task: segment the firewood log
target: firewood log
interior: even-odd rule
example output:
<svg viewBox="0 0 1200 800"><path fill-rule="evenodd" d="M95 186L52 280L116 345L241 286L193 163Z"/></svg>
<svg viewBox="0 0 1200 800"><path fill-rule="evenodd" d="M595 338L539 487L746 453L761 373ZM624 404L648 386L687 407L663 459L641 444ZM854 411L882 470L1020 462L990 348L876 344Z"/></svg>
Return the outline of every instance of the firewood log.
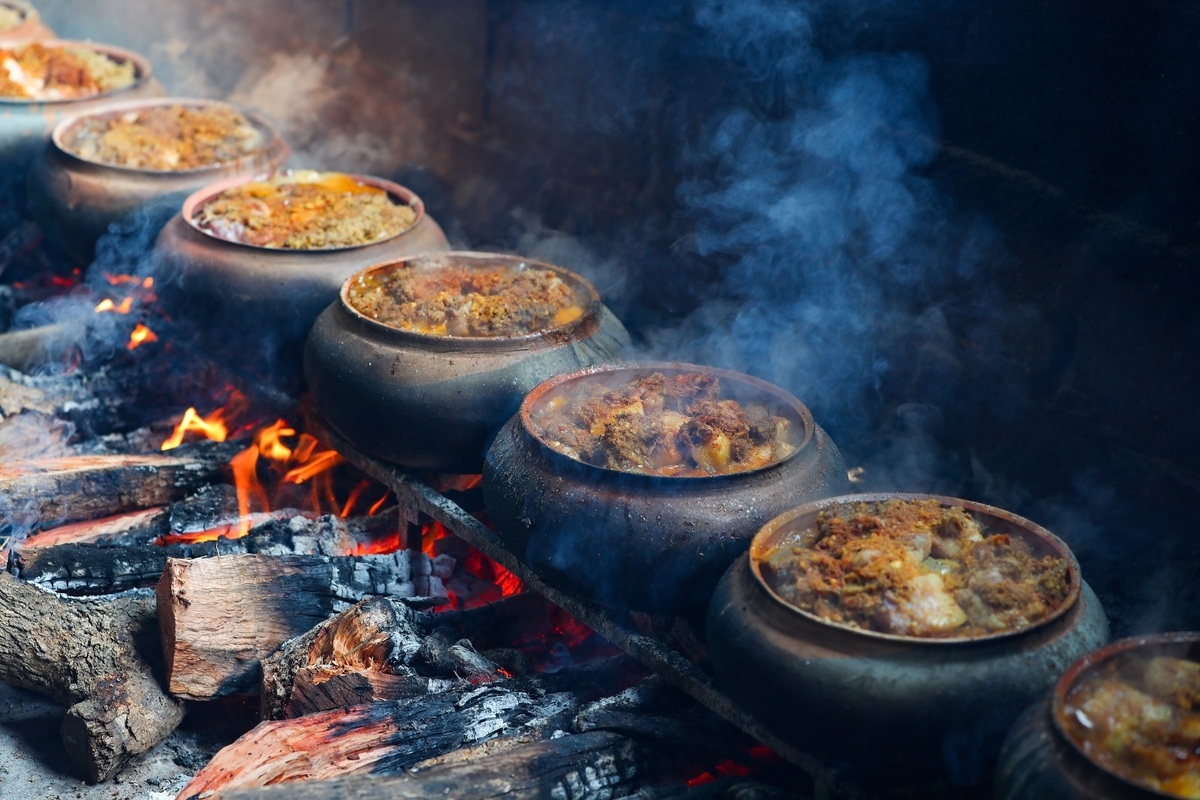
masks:
<svg viewBox="0 0 1200 800"><path fill-rule="evenodd" d="M188 543L158 545L147 542L169 532L164 514L152 515L139 544L118 543L69 543L52 546L29 546L45 541L42 534L32 537L14 554L13 563L21 579L59 592L84 595L115 592L142 586L154 586L160 579L168 558L200 558L247 553L270 555L324 555L347 554L377 541L384 531L396 529L395 514L380 514L370 518L346 519L329 516L311 519L293 509L264 515L265 522L256 526L244 537ZM125 517L135 520L140 511Z"/></svg>
<svg viewBox="0 0 1200 800"><path fill-rule="evenodd" d="M327 711L287 720L264 722L219 752L178 795L179 800L208 799L211 793L235 788L363 774L397 773L434 756L510 733L518 736L531 730L546 732L563 727L578 707L578 698L570 693L548 693L515 689L504 682L405 700L373 703L342 710Z"/></svg>
<svg viewBox="0 0 1200 800"><path fill-rule="evenodd" d="M177 500L205 484L216 481L228 473L229 458L239 449L236 443L231 446L219 445L194 447L167 455L94 455L7 462L0 465L0 510L27 520L64 522L93 519L137 509L145 509Z"/></svg>
<svg viewBox="0 0 1200 800"><path fill-rule="evenodd" d="M260 661L283 643L369 595L409 596L414 593L407 550L388 555L351 557L234 555L203 559L169 559L157 587L158 611L170 693L180 698L199 700L257 688L261 673Z"/></svg>
<svg viewBox="0 0 1200 800"><path fill-rule="evenodd" d="M154 675L153 655L158 649L153 593L146 590L92 599L64 598L0 572L0 680L49 696L69 708L61 729L68 755L90 782L106 780L131 758L149 750L165 738L182 720L183 706L166 695Z"/></svg>
<svg viewBox="0 0 1200 800"><path fill-rule="evenodd" d="M256 788L224 789L210 800L365 800L429 800L445 798L510 798L514 800L548 800L568 797L577 800L601 800L632 795L639 782L644 780L654 754L636 740L607 732L591 732L532 742L469 760L435 766L404 775L350 777Z"/></svg>
<svg viewBox="0 0 1200 800"><path fill-rule="evenodd" d="M465 640L451 641L434 627L438 615L423 614L392 598L370 598L322 623L306 633L283 644L276 653L264 659L261 701L263 719L282 719L377 700L394 700L499 680L509 676Z"/></svg>

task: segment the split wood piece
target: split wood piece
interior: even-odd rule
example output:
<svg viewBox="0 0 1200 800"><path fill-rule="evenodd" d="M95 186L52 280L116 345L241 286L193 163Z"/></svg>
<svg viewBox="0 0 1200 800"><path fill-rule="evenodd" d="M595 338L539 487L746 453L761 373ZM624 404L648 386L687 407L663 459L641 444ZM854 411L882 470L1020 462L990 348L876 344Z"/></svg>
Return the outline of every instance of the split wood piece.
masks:
<svg viewBox="0 0 1200 800"><path fill-rule="evenodd" d="M62 724L62 736L68 754L90 782L106 780L131 758L149 750L173 731L183 717L183 706L166 695L155 676L158 650L154 597L146 590L93 599L64 598L0 572L0 680L52 697L69 708Z"/></svg>
<svg viewBox="0 0 1200 800"><path fill-rule="evenodd" d="M353 557L236 555L202 559L169 559L157 587L159 621L167 670L169 692L185 699L201 700L257 688L261 674L260 661L285 642L370 595L412 596L414 592L407 550L387 555Z"/></svg>
<svg viewBox="0 0 1200 800"><path fill-rule="evenodd" d="M83 337L85 326L81 323L58 323L49 325L0 333L0 364L25 372L48 363L63 363L71 349Z"/></svg>
<svg viewBox="0 0 1200 800"><path fill-rule="evenodd" d="M64 545L106 542L142 531L152 531L166 516L165 505L71 523L39 531L26 538L22 545L22 550L28 551L35 548L45 550Z"/></svg>
<svg viewBox="0 0 1200 800"><path fill-rule="evenodd" d="M550 800L554 798L572 798L576 800L602 800L631 796L653 771L654 754L636 740L606 732L592 732L533 742L470 760L420 769L408 775L356 777L247 789L230 789L219 792L212 800L420 800L469 796L477 800L502 797L514 800Z"/></svg>
<svg viewBox="0 0 1200 800"><path fill-rule="evenodd" d="M562 727L579 706L576 697L570 694L518 690L499 683L465 690L453 691L398 701L380 702L308 715L296 719L264 722L219 752L178 795L179 800L197 800L232 789L365 774L397 774L427 759L503 735L519 735Z"/></svg>
<svg viewBox="0 0 1200 800"><path fill-rule="evenodd" d="M329 516L312 519L291 509L255 527L245 537L158 546L144 542L159 537L167 528L162 514L150 517L141 543L128 545L101 543L60 544L52 547L29 546L42 541L43 533L32 537L13 556L13 564L21 579L60 592L75 594L111 593L141 586L154 586L160 578L169 558L201 558L248 553L267 555L346 555L386 544L396 529L395 514L350 520Z"/></svg>
<svg viewBox="0 0 1200 800"><path fill-rule="evenodd" d="M174 452L170 455L96 455L7 462L0 465L0 510L14 518L31 521L74 521L98 518L131 510L159 506L180 498L206 484L219 480L228 473L228 461L238 446L215 445Z"/></svg>
<svg viewBox="0 0 1200 800"><path fill-rule="evenodd" d="M452 642L433 629L435 616L416 611L393 598L370 598L282 645L277 652L263 660L262 719L283 719L378 700L395 700L504 679L511 676L476 650L469 640Z"/></svg>

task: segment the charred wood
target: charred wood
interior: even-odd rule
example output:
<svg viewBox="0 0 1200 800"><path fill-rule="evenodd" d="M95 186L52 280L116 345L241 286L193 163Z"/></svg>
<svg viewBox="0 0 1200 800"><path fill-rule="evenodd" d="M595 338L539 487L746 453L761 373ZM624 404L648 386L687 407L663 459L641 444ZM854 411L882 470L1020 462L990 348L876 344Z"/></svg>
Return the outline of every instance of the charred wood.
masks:
<svg viewBox="0 0 1200 800"><path fill-rule="evenodd" d="M183 717L183 706L167 696L153 673L158 665L158 646L153 595L145 590L99 599L66 599L0 572L0 609L5 610L0 623L0 680L47 695L69 708L61 726L67 753L89 781L104 781L132 757L148 751L173 731Z"/></svg>
<svg viewBox="0 0 1200 800"><path fill-rule="evenodd" d="M413 594L407 550L388 555L354 557L230 555L207 559L169 559L157 587L158 611L170 693L188 699L206 699L257 687L261 674L260 661L285 642L365 597L380 595L404 596Z"/></svg>
<svg viewBox="0 0 1200 800"><path fill-rule="evenodd" d="M513 798L517 800L556 800L569 797L575 800L605 800L627 796L651 769L655 755L637 741L611 733L593 732L533 742L474 759L420 769L406 775L347 778L282 786L220 791L212 800L341 800L431 800L435 798Z"/></svg>
<svg viewBox="0 0 1200 800"><path fill-rule="evenodd" d="M236 451L236 446L213 445L176 451L171 455L100 455L17 461L0 465L0 496L3 500L1 510L13 517L24 519L51 520L66 522L99 518L131 510L159 506L181 498L205 484L218 481L226 474L229 457Z"/></svg>
<svg viewBox="0 0 1200 800"><path fill-rule="evenodd" d="M402 602L389 598L368 599L281 646L278 652L263 660L262 715L264 719L288 718L374 700L394 700L488 682L506 677L497 665L475 651L469 640L450 642L439 632L431 632L435 616L413 610Z"/></svg>
<svg viewBox="0 0 1200 800"><path fill-rule="evenodd" d="M13 565L21 579L61 592L82 595L114 592L136 587L156 585L169 558L203 558L250 553L265 555L333 555L349 553L368 547L395 527L394 515L382 514L368 518L350 520L329 516L313 519L294 510L277 512L241 538L158 545L146 542L178 539L185 542L188 537L168 532L173 519L166 513L137 512L114 521L118 526L135 522L141 514L143 521L120 536L117 542L65 544L40 546L49 531L30 537L13 558ZM64 526L88 533L106 529L102 525L92 527L89 522L75 526ZM139 544L123 544L136 534Z"/></svg>
<svg viewBox="0 0 1200 800"><path fill-rule="evenodd" d="M25 539L23 546L24 550L39 549L46 550L64 545L109 542L120 540L146 541L166 524L166 507L158 506L59 526L35 532Z"/></svg>
<svg viewBox="0 0 1200 800"><path fill-rule="evenodd" d="M381 702L307 715L296 719L264 722L216 755L179 795L180 800L196 800L237 788L365 774L377 775L398 773L433 757L503 735L527 735L532 731L542 733L561 728L579 706L575 697L566 693L542 694L531 687L527 691L499 683L399 701Z"/></svg>
<svg viewBox="0 0 1200 800"><path fill-rule="evenodd" d="M70 351L83 334L84 324L57 323L43 326L0 333L0 364L16 369L22 372L28 372L44 364L65 362Z"/></svg>

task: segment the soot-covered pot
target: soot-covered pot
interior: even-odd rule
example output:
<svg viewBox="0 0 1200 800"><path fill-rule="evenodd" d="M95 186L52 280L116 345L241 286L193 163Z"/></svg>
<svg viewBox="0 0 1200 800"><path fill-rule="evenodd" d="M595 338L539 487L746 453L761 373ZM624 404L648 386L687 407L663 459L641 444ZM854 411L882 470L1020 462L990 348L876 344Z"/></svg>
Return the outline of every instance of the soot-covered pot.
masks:
<svg viewBox="0 0 1200 800"><path fill-rule="evenodd" d="M150 64L145 58L135 53L109 45L63 40L49 40L32 43L11 44L7 47L82 48L101 54L119 65L133 64L133 79L129 85L74 97L48 98L0 96L0 165L7 171L5 181L24 191L25 169L44 145L55 125L65 117L98 108L113 102L162 96L166 92L153 76Z"/></svg>
<svg viewBox="0 0 1200 800"><path fill-rule="evenodd" d="M24 0L4 0L0 5L0 47L22 42L55 38L54 32L46 25L35 8Z"/></svg>
<svg viewBox="0 0 1200 800"><path fill-rule="evenodd" d="M702 613L722 572L746 547L760 525L796 503L845 491L849 479L837 448L798 399L778 387L745 374L691 364L647 363L601 366L550 379L534 389L497 436L488 453L483 476L484 499L489 515L507 546L551 584L609 606L652 613ZM746 409L761 409L786 430L788 450L742 470L707 473L699 469L663 475L663 470L639 471L608 463L594 463L561 446L549 415L578 393L635 384L657 375L669 382L701 376L717 381L721 399L737 401ZM699 431L702 422L690 421L677 431Z"/></svg>
<svg viewBox="0 0 1200 800"><path fill-rule="evenodd" d="M962 784L976 782L987 772L1009 726L1020 710L1042 694L1074 659L1108 641L1108 625L1098 599L1081 578L1076 561L1066 545L1044 528L1009 512L980 503L926 495L871 494L829 498L802 505L768 522L754 538L749 553L737 560L721 580L708 612L707 642L719 683L736 701L786 741L834 766L844 766L868 784L899 786L945 777ZM1035 556L1065 559L1064 594L1048 615L1030 625L980 636L936 638L878 632L832 622L782 599L769 561L812 535L822 511L843 512L858 503L882 503L896 499L907 501L935 500L944 508L961 508L982 526L985 534L1002 534L1025 541Z"/></svg>
<svg viewBox="0 0 1200 800"><path fill-rule="evenodd" d="M370 265L418 253L447 250L448 244L441 227L425 213L423 201L408 188L376 177L338 173L295 173L297 181L332 181L385 191L393 203L412 209L413 221L392 236L360 245L302 249L261 246L223 238L202 224L203 209L222 194L258 182L253 179L235 178L208 185L189 196L178 213L165 224L156 241L155 256L162 279L158 284L162 300L172 315L194 327L201 345L216 358L268 383L294 390L302 383L302 358L304 339L319 314L338 297L341 286L352 274ZM292 172L277 179L291 180Z"/></svg>
<svg viewBox="0 0 1200 800"><path fill-rule="evenodd" d="M1110 695L1106 698L1093 695L1089 701L1084 694L1091 682L1121 677L1121 672L1135 681L1146 676L1145 665L1153 659L1163 658L1188 664L1178 696L1189 700L1194 708L1200 701L1200 632L1177 632L1141 636L1118 641L1082 657L1065 671L1049 695L1023 712L1009 733L999 757L994 787L996 800L1148 800L1152 798L1200 796L1200 727L1196 711L1174 710L1175 722L1169 704L1146 694L1144 686L1129 696ZM1182 723L1169 737L1177 741L1141 750L1147 761L1135 765L1143 768L1156 764L1166 767L1165 782L1156 786L1143 779L1146 775L1121 763L1114 754L1101 751L1103 740L1126 745L1134 744L1135 737L1099 727L1118 718L1120 711L1140 711L1143 704L1147 706L1144 718L1166 726ZM1092 742L1085 737L1089 727L1097 734ZM1103 705L1097 713L1089 707L1099 702Z"/></svg>
<svg viewBox="0 0 1200 800"><path fill-rule="evenodd" d="M305 373L318 410L340 434L369 454L414 469L454 473L479 473L488 441L515 410L529 390L552 375L617 358L630 342L624 327L602 302L591 283L561 267L510 255L451 251L376 265L347 280L337 301L322 313L312 329L305 350ZM352 295L364 286L418 272L441 273L447 269L490 274L547 271L569 289L577 317L526 333L513 335L459 335L454 331L409 330L377 321L357 307Z"/></svg>
<svg viewBox="0 0 1200 800"><path fill-rule="evenodd" d="M250 112L216 100L177 98L161 98L117 103L65 119L56 125L44 152L31 164L28 189L30 212L46 234L48 240L82 263L90 260L97 240L115 223L153 201L160 211L150 210L142 224L154 228L137 234L152 237L165 219L175 213L188 195L219 180L242 180L273 172L284 164L290 150L277 132L264 120ZM169 113L180 108L193 113L221 114L236 120L247 131L235 133L248 141L236 153L210 163L185 162L184 168L130 166L109 160L85 147L86 136L100 136L104 127L115 121L129 121L157 113ZM208 121L207 137L212 138L212 121Z"/></svg>

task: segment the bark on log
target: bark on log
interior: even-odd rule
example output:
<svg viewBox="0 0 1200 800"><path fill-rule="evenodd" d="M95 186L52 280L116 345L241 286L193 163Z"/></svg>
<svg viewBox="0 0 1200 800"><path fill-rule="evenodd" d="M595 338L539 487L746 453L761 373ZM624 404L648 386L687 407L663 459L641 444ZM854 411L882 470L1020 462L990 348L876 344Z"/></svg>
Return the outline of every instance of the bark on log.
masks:
<svg viewBox="0 0 1200 800"><path fill-rule="evenodd" d="M146 590L98 599L66 599L0 572L0 680L48 695L69 708L61 729L68 754L89 781L99 782L109 777L129 759L154 747L178 725L183 715L182 705L167 696L155 676L158 648L153 595Z"/></svg>
<svg viewBox="0 0 1200 800"><path fill-rule="evenodd" d="M179 800L200 800L215 792L236 788L330 778L356 774L396 774L432 757L509 733L519 735L531 729L540 731L562 726L577 707L577 698L565 693L541 695L515 690L501 683L467 690L447 692L410 700L376 703L320 713L289 720L264 722L218 753L178 795Z"/></svg>
<svg viewBox="0 0 1200 800"><path fill-rule="evenodd" d="M430 800L449 797L482 799L503 797L515 800L603 800L630 795L643 778L655 756L636 740L605 732L592 732L533 742L473 760L421 769L409 775L358 777L256 788L222 790L211 800L398 800Z"/></svg>
<svg viewBox="0 0 1200 800"><path fill-rule="evenodd" d="M169 559L157 588L159 621L170 692L177 697L200 700L256 688L260 682L260 661L288 640L370 595L412 596L413 591L407 550L387 555L353 557L233 555L206 559Z"/></svg>
<svg viewBox="0 0 1200 800"><path fill-rule="evenodd" d="M235 445L194 448L174 455L99 455L10 462L0 465L0 510L20 519L65 522L94 519L136 509L144 509L174 501L227 474L229 457L238 449Z"/></svg>

